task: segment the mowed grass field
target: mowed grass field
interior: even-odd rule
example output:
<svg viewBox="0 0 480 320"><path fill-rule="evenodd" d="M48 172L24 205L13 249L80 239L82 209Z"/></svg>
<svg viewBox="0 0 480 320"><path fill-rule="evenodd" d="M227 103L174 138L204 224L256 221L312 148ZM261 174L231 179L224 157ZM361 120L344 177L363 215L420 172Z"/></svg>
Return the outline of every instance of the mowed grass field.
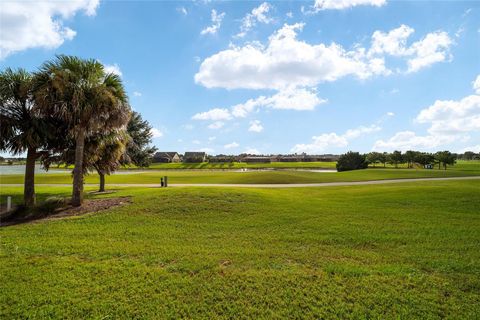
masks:
<svg viewBox="0 0 480 320"><path fill-rule="evenodd" d="M137 172L130 174L115 174L106 177L106 184L159 184L161 177L168 176L170 184L197 183L252 184L315 183L326 182L357 181L395 179L449 177L480 175L480 171L440 170L391 169L369 169L365 170L361 170L336 173L326 173L299 171L271 171L249 172L199 171L165 171ZM35 180L37 184L69 184L73 181L70 173L56 173L54 174L37 174ZM0 184L19 184L23 183L23 175L0 175ZM86 177L85 182L90 183L97 184L99 179L97 174L91 174Z"/></svg>
<svg viewBox="0 0 480 320"><path fill-rule="evenodd" d="M240 169L245 168L249 169L266 168L303 168L336 169L336 162L283 162L261 163L253 163L235 162L230 163L152 163L149 168L150 169L162 170L167 169Z"/></svg>
<svg viewBox="0 0 480 320"><path fill-rule="evenodd" d="M480 312L480 180L422 182L388 185L290 189L249 189L191 188L117 189L115 194L90 196L94 198L132 195L132 204L84 216L44 221L0 228L0 318L69 318L82 319L151 318L265 318L355 319L362 318L391 319L476 319ZM64 187L38 187L39 200L50 195L69 195L71 190ZM21 195L21 188L2 186L1 193Z"/></svg>
<svg viewBox="0 0 480 320"><path fill-rule="evenodd" d="M445 170L377 168L343 172L313 172L297 170L272 170L239 172L241 171L197 170L134 171L119 173L106 177L106 183L117 184L158 184L162 176L169 176L169 184L196 183L253 184L311 183L376 180L418 178L452 177L480 175L480 161L469 161L467 162L460 162L456 165ZM69 184L73 181L70 173L38 173L35 178L36 184ZM23 175L19 174L0 175L0 184L23 184ZM86 177L85 182L96 184L100 182L97 174L91 174Z"/></svg>

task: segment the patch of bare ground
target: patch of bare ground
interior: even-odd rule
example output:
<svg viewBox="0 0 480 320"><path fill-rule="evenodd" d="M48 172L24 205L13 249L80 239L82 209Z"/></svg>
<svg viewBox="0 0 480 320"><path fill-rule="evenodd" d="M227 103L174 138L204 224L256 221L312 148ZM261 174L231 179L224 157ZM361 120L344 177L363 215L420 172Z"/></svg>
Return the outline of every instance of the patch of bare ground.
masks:
<svg viewBox="0 0 480 320"><path fill-rule="evenodd" d="M33 214L19 217L11 216L3 217L0 222L0 226L7 226L25 223L36 222L42 220L49 220L58 219L75 216L79 216L98 212L115 207L126 205L131 203L131 197L118 197L114 198L96 199L85 200L82 206L76 207L69 205L56 209L53 213L47 214L40 212L36 212Z"/></svg>

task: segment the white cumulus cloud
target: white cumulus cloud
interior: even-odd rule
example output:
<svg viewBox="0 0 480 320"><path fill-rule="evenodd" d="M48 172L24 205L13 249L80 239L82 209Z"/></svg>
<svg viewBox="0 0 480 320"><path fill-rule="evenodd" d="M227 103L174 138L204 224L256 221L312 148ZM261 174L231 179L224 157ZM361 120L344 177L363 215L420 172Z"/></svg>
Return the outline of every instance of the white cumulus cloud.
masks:
<svg viewBox="0 0 480 320"><path fill-rule="evenodd" d="M94 16L97 8L99 4L99 0L71 0L69 1L2 1L0 13L0 59L4 59L8 56L17 52L32 48L41 48L54 49L59 47L67 40L72 40L77 32L64 25L66 22L70 22L72 17L81 12L88 16Z"/></svg>
<svg viewBox="0 0 480 320"><path fill-rule="evenodd" d="M322 152L329 147L345 147L348 145L348 141L345 137L341 135L337 135L336 133L327 133L312 137L312 142L307 144L298 144L293 147L290 151L297 153L315 153Z"/></svg>
<svg viewBox="0 0 480 320"><path fill-rule="evenodd" d="M389 72L385 69L383 58L368 58L364 50L347 51L341 46L335 43L327 45L322 43L313 45L297 39L297 32L303 29L304 23L297 23L292 25L286 24L270 37L266 46L259 44L247 44L241 47L233 47L215 54L207 58L201 63L200 68L195 77L195 82L209 88L219 87L229 89L243 88L250 89L283 89L289 87L311 87L326 81L334 81L344 76L351 75L364 79L376 74L385 74Z"/></svg>
<svg viewBox="0 0 480 320"><path fill-rule="evenodd" d="M237 142L234 142L224 145L224 149L232 149L236 148L240 146Z"/></svg>
<svg viewBox="0 0 480 320"><path fill-rule="evenodd" d="M259 149L248 147L247 147L243 153L248 154L258 155L262 153L258 150Z"/></svg>
<svg viewBox="0 0 480 320"><path fill-rule="evenodd" d="M412 28L402 24L401 26L386 33L376 30L372 36L372 42L371 47L368 52L368 56L372 56L386 54L396 57L406 57L408 67L407 72L412 73L436 63L445 61L450 58L449 49L454 42L445 31L436 31L428 34L423 38L409 45L407 44L408 38L416 31Z"/></svg>
<svg viewBox="0 0 480 320"><path fill-rule="evenodd" d="M289 87L269 97L261 96L257 98L248 100L244 103L235 105L231 108L231 114L236 117L245 117L250 113L262 107L272 108L273 109L296 110L300 111L305 110L314 110L315 107L327 101L318 97L316 92L314 89L306 88L299 88Z"/></svg>
<svg viewBox="0 0 480 320"><path fill-rule="evenodd" d="M372 125L370 126L362 126L352 129L347 130L344 134L340 135L336 133L325 133L318 136L312 136L312 143L302 144L298 144L293 147L290 151L297 153L319 153L324 151L330 148L339 148L348 146L350 140L355 139L363 135L379 131L382 129L377 125Z"/></svg>
<svg viewBox="0 0 480 320"><path fill-rule="evenodd" d="M106 64L105 66L104 64L104 69L106 73L112 73L117 75L121 77L123 75L118 64L114 63L116 64L110 65Z"/></svg>
<svg viewBox="0 0 480 320"><path fill-rule="evenodd" d="M480 131L480 95L470 95L457 101L453 100L438 100L434 102L434 104L421 111L416 118L416 121L420 123L425 123L430 125L428 132L435 135L442 134L450 135L453 134L467 133L473 131Z"/></svg>
<svg viewBox="0 0 480 320"><path fill-rule="evenodd" d="M397 133L387 140L379 140L375 142L373 149L383 151L398 149L398 150L419 149L430 149L454 142L463 141L468 141L470 138L470 134L475 134L480 132L480 91L476 94L470 95L458 100L437 100L430 106L421 110L415 119L415 123L425 124L429 126L427 130L427 135L418 135L412 131L402 131ZM476 90L475 84L477 81L475 79L473 87Z"/></svg>
<svg viewBox="0 0 480 320"><path fill-rule="evenodd" d="M156 128L152 128L150 132L151 132L152 136L152 138L159 138L163 137L164 134L160 130Z"/></svg>
<svg viewBox="0 0 480 320"><path fill-rule="evenodd" d="M200 113L195 114L192 118L194 120L208 120L217 121L226 120L230 120L232 117L229 110L227 109L215 108L208 111Z"/></svg>
<svg viewBox="0 0 480 320"><path fill-rule="evenodd" d="M476 79L473 83L473 88L477 94L480 94L480 75L478 75Z"/></svg>
<svg viewBox="0 0 480 320"><path fill-rule="evenodd" d="M257 133L262 132L264 128L259 120L254 120L250 122L250 125L248 131L252 132L256 132Z"/></svg>
<svg viewBox="0 0 480 320"><path fill-rule="evenodd" d="M406 72L414 72L438 62L446 61L451 58L449 49L453 42L445 31L437 31L429 34L408 46L407 41L408 37L414 32L413 28L403 25L386 33L379 31L375 31L372 36L372 42L370 50L357 45L354 50L347 50L337 43L323 44L311 44L297 39L297 35L304 27L303 22L291 25L286 24L270 36L268 42L264 45L260 43L248 43L242 46L232 46L205 59L201 64L199 70L195 75L195 82L208 88L245 89L273 89L280 90L289 87L313 87L323 82L335 81L346 76L353 76L360 79L365 79L377 75L388 75L394 73L385 64L385 57L389 55L406 61Z"/></svg>
<svg viewBox="0 0 480 320"><path fill-rule="evenodd" d="M452 142L454 138L453 139L449 137L441 136L438 137L430 135L422 136L418 136L415 132L411 131L402 131L397 133L393 136L387 140L377 140L374 145L372 149L375 151L390 151L397 150L401 151L414 150L429 150L437 147L443 144Z"/></svg>

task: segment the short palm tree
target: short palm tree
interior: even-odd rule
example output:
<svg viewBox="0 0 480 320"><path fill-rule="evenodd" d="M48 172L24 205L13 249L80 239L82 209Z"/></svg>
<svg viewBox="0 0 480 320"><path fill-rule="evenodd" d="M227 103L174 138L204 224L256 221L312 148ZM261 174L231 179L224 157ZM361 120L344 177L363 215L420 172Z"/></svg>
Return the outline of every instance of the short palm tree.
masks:
<svg viewBox="0 0 480 320"><path fill-rule="evenodd" d="M100 179L99 192L105 191L105 175L109 175L118 169L122 165L125 154L127 143L129 142L130 138L126 131L122 129L103 134L99 134L86 138L84 147L83 170L84 175L89 173L87 172L96 171L98 174ZM67 166L75 163L75 141L69 141L69 145L61 155L54 160L58 163L63 163Z"/></svg>
<svg viewBox="0 0 480 320"><path fill-rule="evenodd" d="M44 152L43 148L47 147L49 138L55 135L53 133L55 127L51 119L40 117L33 98L32 86L33 78L31 74L22 69L14 70L8 68L0 73L0 150L9 152L13 154L18 154L27 153L24 186L24 204L27 206L34 206L35 188L34 182L35 168L35 162Z"/></svg>
<svg viewBox="0 0 480 320"><path fill-rule="evenodd" d="M104 134L122 127L126 125L130 117L130 108L128 104L128 99L121 80L117 75L106 73L102 64L92 59L86 60L73 56L58 55L54 61L44 63L36 75L35 88L35 98L42 107L42 112L46 115L53 115L67 123L70 133L75 140L75 165L73 173L73 181L72 202L73 206L80 206L83 201L83 184L84 170L83 166L85 139L98 134Z"/></svg>
<svg viewBox="0 0 480 320"><path fill-rule="evenodd" d="M90 152L89 163L88 165L89 169L96 169L100 179L99 192L105 191L105 175L109 175L120 167L122 158L124 156L129 138L128 134L124 130L120 130L117 132L113 132L93 142L90 148L96 150L96 152Z"/></svg>

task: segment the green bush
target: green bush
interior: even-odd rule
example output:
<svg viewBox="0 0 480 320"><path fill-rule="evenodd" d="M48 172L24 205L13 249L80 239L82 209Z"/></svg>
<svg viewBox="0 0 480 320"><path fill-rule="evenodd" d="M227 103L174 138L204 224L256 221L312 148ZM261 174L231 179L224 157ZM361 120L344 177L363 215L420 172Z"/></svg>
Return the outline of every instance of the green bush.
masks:
<svg viewBox="0 0 480 320"><path fill-rule="evenodd" d="M364 169L368 167L368 163L366 160L366 156L362 155L357 152L354 152L350 151L340 156L336 165L337 171L341 172L342 171L347 171L351 170Z"/></svg>
<svg viewBox="0 0 480 320"><path fill-rule="evenodd" d="M56 210L64 206L65 206L65 199L60 197L49 197L42 203L35 207L35 215L36 217L47 216L54 213Z"/></svg>

